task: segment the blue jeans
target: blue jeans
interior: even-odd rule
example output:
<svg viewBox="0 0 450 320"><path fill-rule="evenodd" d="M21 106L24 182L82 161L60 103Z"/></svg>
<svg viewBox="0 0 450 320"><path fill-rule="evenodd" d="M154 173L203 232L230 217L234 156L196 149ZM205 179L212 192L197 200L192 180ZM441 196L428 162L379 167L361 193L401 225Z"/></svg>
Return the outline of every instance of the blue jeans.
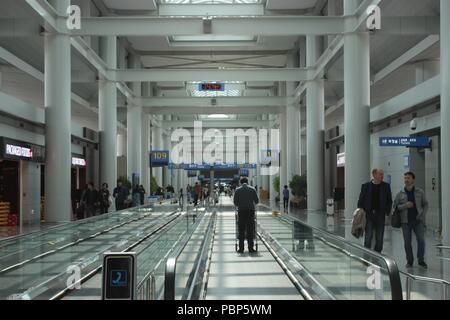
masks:
<svg viewBox="0 0 450 320"><path fill-rule="evenodd" d="M375 234L375 247L373 250L377 252L381 253L383 248L384 233L385 227L384 221L376 221L376 219L372 219L368 217L367 221L366 222L365 235L365 239L364 246L372 250L372 242L373 234Z"/></svg>
<svg viewBox="0 0 450 320"><path fill-rule="evenodd" d="M417 241L418 246L417 257L419 262L424 262L425 246L425 228L423 222L419 221L419 222L413 225L406 224L402 224L402 231L404 239L404 243L407 261L409 264L413 264L414 259L411 242L412 242L412 232L414 231Z"/></svg>

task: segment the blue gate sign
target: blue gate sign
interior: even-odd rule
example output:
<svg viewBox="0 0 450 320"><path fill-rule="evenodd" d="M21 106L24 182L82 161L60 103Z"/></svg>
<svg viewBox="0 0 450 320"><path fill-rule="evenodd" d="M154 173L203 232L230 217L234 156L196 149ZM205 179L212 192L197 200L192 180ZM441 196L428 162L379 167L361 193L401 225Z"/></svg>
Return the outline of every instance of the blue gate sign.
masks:
<svg viewBox="0 0 450 320"><path fill-rule="evenodd" d="M169 151L165 150L152 150L150 154L150 162L152 167L157 167L168 166L169 162Z"/></svg>
<svg viewBox="0 0 450 320"><path fill-rule="evenodd" d="M379 146L384 147L402 147L421 148L425 148L430 146L430 139L427 137L380 137L379 140Z"/></svg>

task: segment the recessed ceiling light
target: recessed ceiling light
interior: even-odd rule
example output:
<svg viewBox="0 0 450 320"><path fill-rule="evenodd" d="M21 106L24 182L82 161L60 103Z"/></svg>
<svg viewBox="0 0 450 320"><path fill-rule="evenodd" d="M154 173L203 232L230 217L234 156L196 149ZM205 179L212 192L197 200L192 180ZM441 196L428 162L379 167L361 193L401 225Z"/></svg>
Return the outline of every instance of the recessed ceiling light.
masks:
<svg viewBox="0 0 450 320"><path fill-rule="evenodd" d="M228 119L229 117L228 115L222 114L212 114L207 116L209 117L207 118L212 119Z"/></svg>

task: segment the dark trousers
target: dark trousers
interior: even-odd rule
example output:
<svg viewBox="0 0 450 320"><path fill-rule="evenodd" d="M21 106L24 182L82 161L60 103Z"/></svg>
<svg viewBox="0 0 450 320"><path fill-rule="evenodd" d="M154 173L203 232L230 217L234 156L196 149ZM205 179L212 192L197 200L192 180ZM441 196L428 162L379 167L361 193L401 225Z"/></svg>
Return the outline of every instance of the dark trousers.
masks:
<svg viewBox="0 0 450 320"><path fill-rule="evenodd" d="M194 196L194 205L196 206L198 203L199 196L200 195L196 194Z"/></svg>
<svg viewBox="0 0 450 320"><path fill-rule="evenodd" d="M414 257L411 244L412 240L412 232L414 231L417 241L418 248L417 252L417 256L419 263L424 262L425 246L425 228L423 223L420 221L412 225L406 224L402 224L402 229L403 233L405 250L406 254L407 262L413 265Z"/></svg>
<svg viewBox="0 0 450 320"><path fill-rule="evenodd" d="M371 217L368 215L366 223L365 234L365 239L364 246L372 250L372 238L375 233L375 246L373 250L377 252L381 253L383 249L383 245L385 225L384 216L382 220L379 216Z"/></svg>
<svg viewBox="0 0 450 320"><path fill-rule="evenodd" d="M284 210L287 210L289 205L289 198L284 198L283 201Z"/></svg>
<svg viewBox="0 0 450 320"><path fill-rule="evenodd" d="M239 246L239 250L244 250L244 240L247 239L248 246L249 250L253 250L254 245L255 229L255 222L254 211L247 211L245 212L240 212L238 215Z"/></svg>
<svg viewBox="0 0 450 320"><path fill-rule="evenodd" d="M124 210L125 209L125 205L124 202L118 201L116 201L116 211Z"/></svg>
<svg viewBox="0 0 450 320"><path fill-rule="evenodd" d="M101 205L100 210L100 212L101 214L108 213L109 205Z"/></svg>

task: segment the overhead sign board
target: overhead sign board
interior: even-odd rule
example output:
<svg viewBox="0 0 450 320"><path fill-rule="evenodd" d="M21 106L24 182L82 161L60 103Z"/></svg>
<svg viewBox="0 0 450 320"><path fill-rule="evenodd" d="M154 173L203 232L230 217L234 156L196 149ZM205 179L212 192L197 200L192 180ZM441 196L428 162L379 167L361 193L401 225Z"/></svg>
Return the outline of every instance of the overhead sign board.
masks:
<svg viewBox="0 0 450 320"><path fill-rule="evenodd" d="M75 166L82 167L86 167L87 164L85 159L77 157L72 157L72 165Z"/></svg>
<svg viewBox="0 0 450 320"><path fill-rule="evenodd" d="M200 83L198 89L200 91L225 91L225 87L224 83Z"/></svg>
<svg viewBox="0 0 450 320"><path fill-rule="evenodd" d="M420 136L418 137L380 137L379 140L379 145L382 147L400 147L421 148L425 148L429 147L431 142L429 138L427 137Z"/></svg>
<svg viewBox="0 0 450 320"><path fill-rule="evenodd" d="M150 152L150 165L153 167L159 167L168 166L169 164L169 151L165 150L154 150Z"/></svg>
<svg viewBox="0 0 450 320"><path fill-rule="evenodd" d="M216 170L237 169L256 169L257 165L248 163L244 164L209 164L205 163L201 164L177 164L169 163L168 166L169 169L174 169L195 170Z"/></svg>
<svg viewBox="0 0 450 320"><path fill-rule="evenodd" d="M103 258L102 293L102 300L134 300L136 297L136 290L137 284L136 253L132 252L121 252L119 253L105 253Z"/></svg>

